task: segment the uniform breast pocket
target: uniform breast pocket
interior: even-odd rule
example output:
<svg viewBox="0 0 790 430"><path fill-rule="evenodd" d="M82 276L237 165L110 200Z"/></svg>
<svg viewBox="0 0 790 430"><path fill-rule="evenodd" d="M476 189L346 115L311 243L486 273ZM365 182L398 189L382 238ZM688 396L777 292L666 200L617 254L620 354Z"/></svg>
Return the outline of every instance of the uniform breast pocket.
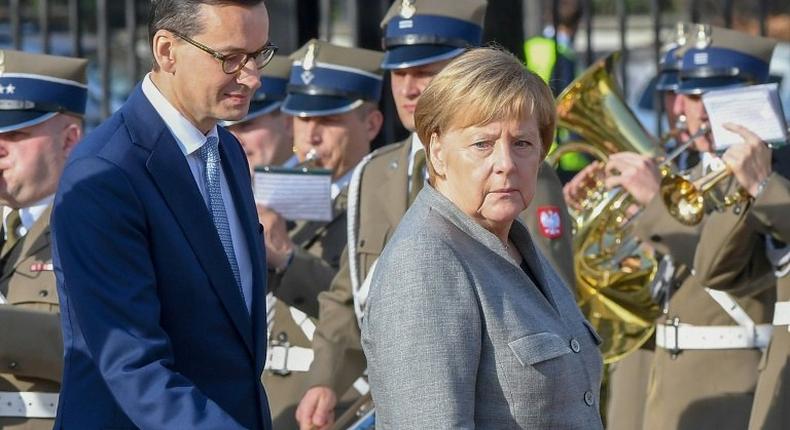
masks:
<svg viewBox="0 0 790 430"><path fill-rule="evenodd" d="M381 254L388 239L389 229L382 226L375 226L375 228L369 228L359 233L359 237L357 241L357 249L359 261L359 266L363 273L367 273L370 268Z"/></svg>
<svg viewBox="0 0 790 430"><path fill-rule="evenodd" d="M53 271L47 267L41 271L37 268L28 269L28 267L18 267L8 282L7 298L10 304L23 305L28 304L42 306L42 310L48 310L50 306L58 306L58 299L56 287L56 280Z"/></svg>
<svg viewBox="0 0 790 430"><path fill-rule="evenodd" d="M515 355L522 366L533 366L539 363L560 357L571 352L568 342L558 335L550 332L541 332L528 335L515 340L508 343L508 346Z"/></svg>

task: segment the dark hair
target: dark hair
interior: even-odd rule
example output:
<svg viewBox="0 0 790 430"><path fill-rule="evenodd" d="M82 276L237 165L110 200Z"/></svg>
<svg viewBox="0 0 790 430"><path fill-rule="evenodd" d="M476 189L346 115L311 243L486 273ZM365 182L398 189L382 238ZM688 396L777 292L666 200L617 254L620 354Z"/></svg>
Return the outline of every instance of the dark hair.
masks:
<svg viewBox="0 0 790 430"><path fill-rule="evenodd" d="M153 47L153 38L157 31L164 29L175 31L185 36L190 37L203 31L202 21L198 18L201 5L217 6L222 5L235 5L247 7L253 7L263 3L263 0L151 0L151 5L149 12L148 30L149 34L149 46ZM154 70L159 67L154 61Z"/></svg>

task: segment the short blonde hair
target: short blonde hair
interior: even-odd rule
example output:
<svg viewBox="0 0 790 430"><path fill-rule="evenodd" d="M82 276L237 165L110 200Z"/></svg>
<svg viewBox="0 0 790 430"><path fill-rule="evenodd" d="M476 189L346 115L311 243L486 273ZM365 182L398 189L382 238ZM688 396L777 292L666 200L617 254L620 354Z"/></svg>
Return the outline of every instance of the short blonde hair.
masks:
<svg viewBox="0 0 790 430"><path fill-rule="evenodd" d="M435 176L430 157L431 136L435 133L440 135L452 127L460 128L484 125L503 120L518 120L534 115L538 127L544 157L554 138L556 116L554 100L551 91L541 78L529 70L512 54L496 47L484 47L471 49L450 62L430 83L423 92L417 104L414 116L417 133L425 148L431 177Z"/></svg>

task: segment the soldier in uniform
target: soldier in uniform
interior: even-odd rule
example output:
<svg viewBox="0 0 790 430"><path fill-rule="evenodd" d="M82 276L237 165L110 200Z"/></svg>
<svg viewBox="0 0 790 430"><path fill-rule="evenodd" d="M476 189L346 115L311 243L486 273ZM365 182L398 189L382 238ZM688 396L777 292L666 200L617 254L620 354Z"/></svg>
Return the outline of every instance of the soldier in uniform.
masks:
<svg viewBox="0 0 790 430"><path fill-rule="evenodd" d="M717 293L705 288L691 272L700 227L689 227L675 220L668 211L659 192L660 176L655 160L633 153L625 152L612 155L606 165L607 187L623 186L644 209L633 223L636 236L663 255L672 257L661 276L671 280L665 284L664 315L657 321L656 344L645 409L644 429L698 429L702 428L741 429L746 427L756 380L757 368L766 339L749 335L754 328L764 334L773 299L772 291L761 291L761 285L731 285L730 294ZM708 121L700 95L705 91L726 86L764 83L768 78L768 65L774 45L772 41L721 28L698 25L681 58L674 112L686 115L688 129L681 140L694 134ZM698 177L717 165L712 138L706 133L695 139L693 146L701 155L701 162L691 169L690 176Z"/></svg>
<svg viewBox="0 0 790 430"><path fill-rule="evenodd" d="M349 188L349 238L340 269L329 290L319 296L320 318L313 342L315 357L309 373L311 386L296 410L301 429L328 428L334 420L334 407L339 393L343 393L353 384L362 392L367 391L366 382L357 378L364 373L366 365L360 342L360 322L370 274L376 261L401 218L424 183L426 175L424 149L415 133L405 140L382 148L370 155L356 169ZM465 0L449 2L441 0L408 0L394 2L383 21L385 54L382 67L391 71L392 92L400 120L408 130L414 131L414 109L423 90L434 76L452 59L464 52L465 47L480 44L486 5L485 0ZM574 279L570 224L559 181L552 167L544 164L539 173L535 196L532 204L522 216L536 244L555 266L569 286L573 286Z"/></svg>
<svg viewBox="0 0 790 430"><path fill-rule="evenodd" d="M87 97L85 60L4 50L0 50L0 209L2 213L0 299L0 429L52 429L56 413L63 363L63 351L57 291L51 253L49 221L53 198L66 158L82 136L82 123Z"/></svg>
<svg viewBox="0 0 790 430"><path fill-rule="evenodd" d="M293 134L291 117L282 113L280 108L285 97L291 66L291 61L288 57L275 55L270 63L262 70L261 79L261 85L251 100L248 114L242 119L238 121L225 121L221 122L241 143L247 157L252 175L256 166L290 164L294 164L298 162L292 152L292 146Z"/></svg>
<svg viewBox="0 0 790 430"><path fill-rule="evenodd" d="M787 215L790 208L790 161L789 146L772 152L759 138L743 127L737 126L732 130L744 137L744 144L729 148L722 158L733 172L738 183L751 197L750 202L727 211L711 215L702 232L695 258L695 270L700 282L710 288L727 290L741 278L754 282L766 276L776 277L777 301L774 308L772 337L759 370L759 377L749 420L749 430L773 430L786 429L790 423L790 412L787 407L790 402L790 248L790 219Z"/></svg>
<svg viewBox="0 0 790 430"><path fill-rule="evenodd" d="M606 407L606 424L608 430L628 430L637 429L642 426L649 378L654 348L654 339L650 339L645 345L629 354L624 358L608 366L608 401ZM678 126L679 113L674 111L674 103L677 96L678 72L680 56L687 40L687 27L683 26L678 29L677 38L666 46L659 65L659 71L656 81L656 90L664 105L664 112L671 127ZM596 163L591 169L598 168Z"/></svg>
<svg viewBox="0 0 790 430"><path fill-rule="evenodd" d="M288 94L281 108L282 112L294 117L294 150L300 162L319 168L332 170L333 215L330 221L297 221L288 232L285 221L275 212L259 206L259 216L265 227L270 290L276 298L269 297L270 340L269 355L263 377L264 385L272 395L270 405L275 429L293 429L298 427L295 417L296 406L307 388L307 373L313 357L311 343L318 316L318 294L328 288L339 267L342 252L346 245L346 189L354 167L370 150L370 144L380 130L383 117L377 106L381 93L383 76L380 70L381 53L364 49L341 47L313 39L291 56L294 61L290 71ZM342 400L341 405L352 403L360 394L351 389Z"/></svg>

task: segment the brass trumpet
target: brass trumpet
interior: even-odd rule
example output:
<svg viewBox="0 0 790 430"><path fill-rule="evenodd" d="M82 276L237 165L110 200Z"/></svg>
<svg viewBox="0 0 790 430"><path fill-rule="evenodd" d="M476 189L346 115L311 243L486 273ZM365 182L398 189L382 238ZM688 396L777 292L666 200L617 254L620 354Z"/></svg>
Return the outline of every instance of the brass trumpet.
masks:
<svg viewBox="0 0 790 430"><path fill-rule="evenodd" d="M735 192L718 199L712 196L712 191L717 189L717 185L732 175L731 169L724 164L720 169L712 171L693 181L678 175L671 175L663 178L660 188L661 197L670 214L677 220L685 225L692 226L698 225L703 219L707 208L722 209L749 200L750 196L740 185ZM769 144L769 148L777 148Z"/></svg>
<svg viewBox="0 0 790 430"><path fill-rule="evenodd" d="M743 188L739 187L737 191L725 197L718 204L711 202L710 193L721 181L729 177L732 173L729 167L725 166L720 169L711 172L693 181L674 174L663 178L660 187L660 194L665 205L672 216L684 225L693 226L697 225L703 220L707 207L713 206L722 209L747 200L749 196Z"/></svg>

